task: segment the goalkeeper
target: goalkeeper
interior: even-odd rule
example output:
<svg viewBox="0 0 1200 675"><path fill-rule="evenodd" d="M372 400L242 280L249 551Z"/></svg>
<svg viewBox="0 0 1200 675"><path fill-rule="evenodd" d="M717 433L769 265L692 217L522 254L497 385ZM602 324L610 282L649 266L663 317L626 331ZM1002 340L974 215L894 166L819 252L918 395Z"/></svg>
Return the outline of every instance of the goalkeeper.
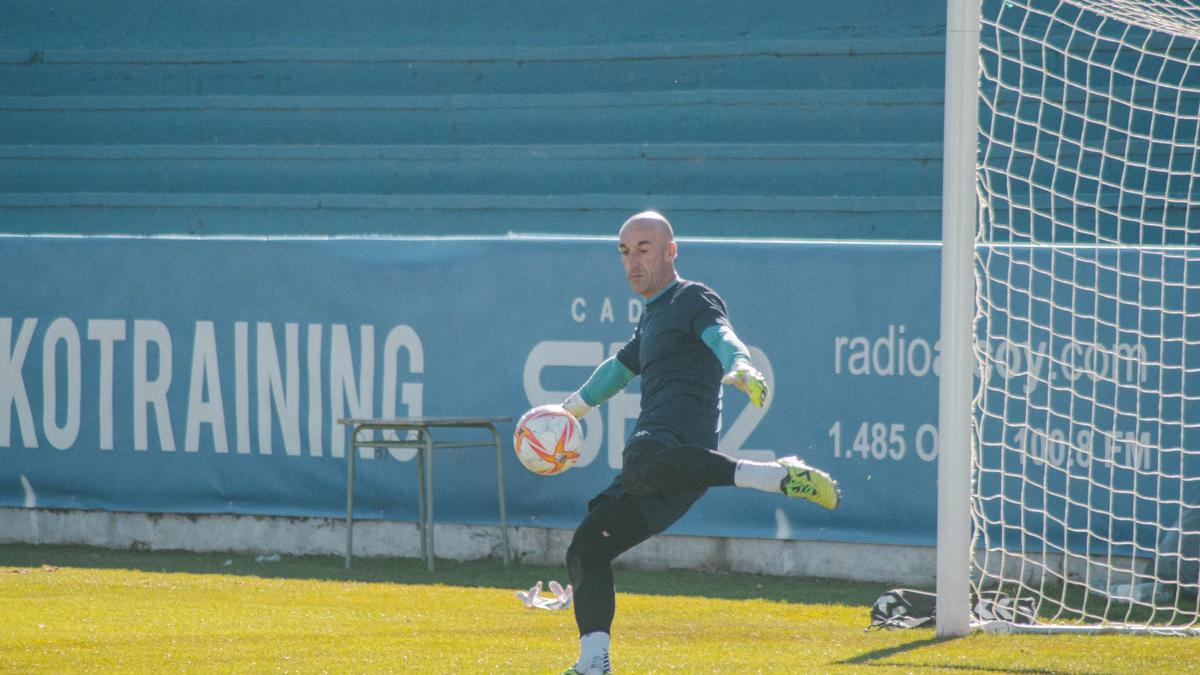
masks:
<svg viewBox="0 0 1200 675"><path fill-rule="evenodd" d="M621 226L619 250L631 289L645 298L645 309L629 342L618 353L601 364L582 387L562 404L577 418L623 389L636 376L641 375L641 410L634 432L624 448L622 473L588 504L589 512L576 531L567 553L568 572L574 588L575 615L580 635L580 658L565 674L609 673L610 628L616 608L611 563L616 557L679 520L710 486L746 487L806 499L831 510L838 506L841 492L829 475L792 456L769 462L742 461L712 450L717 446L721 404L721 383L729 384L744 392L755 406L762 406L768 392L764 378L753 366L747 349L732 330L723 300L708 286L678 277L674 266L677 248L670 223L659 213L648 211L633 216Z"/></svg>

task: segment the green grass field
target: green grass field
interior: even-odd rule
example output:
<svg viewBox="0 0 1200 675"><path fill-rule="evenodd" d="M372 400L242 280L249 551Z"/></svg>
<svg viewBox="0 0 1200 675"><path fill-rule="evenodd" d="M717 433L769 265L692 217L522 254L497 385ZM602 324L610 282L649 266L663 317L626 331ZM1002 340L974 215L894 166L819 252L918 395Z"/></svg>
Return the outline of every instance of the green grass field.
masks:
<svg viewBox="0 0 1200 675"><path fill-rule="evenodd" d="M571 611L527 610L513 594L538 580L563 579L562 569L527 565L504 567L496 562L440 563L432 575L416 560L362 559L348 572L338 557L292 557L260 562L247 555L104 550L70 547L9 545L0 550L0 672L460 672L557 673L576 656L576 637ZM613 657L617 672L753 673L840 672L1170 673L1200 670L1200 638L1105 636L1019 636L977 635L955 640L936 640L932 630L865 632L870 604L885 585L684 571L644 572L621 569Z"/></svg>

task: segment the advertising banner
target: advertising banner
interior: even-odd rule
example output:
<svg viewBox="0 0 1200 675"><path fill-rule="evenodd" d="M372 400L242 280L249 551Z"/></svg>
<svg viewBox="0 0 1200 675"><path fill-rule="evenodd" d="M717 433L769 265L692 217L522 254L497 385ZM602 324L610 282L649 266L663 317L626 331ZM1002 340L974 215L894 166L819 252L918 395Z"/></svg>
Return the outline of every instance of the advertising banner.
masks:
<svg viewBox="0 0 1200 675"><path fill-rule="evenodd" d="M981 390L975 405L980 471L976 471L977 514L988 524L990 545L1025 551L1060 550L1140 557L1169 547L1164 540L1200 502L1200 454L1194 435L1200 404L1195 364L1200 360L1200 317L1195 313L1200 255L1188 248L1102 245L1060 246L999 245L988 248L980 259L986 285L981 292Z"/></svg>
<svg viewBox="0 0 1200 675"><path fill-rule="evenodd" d="M614 238L240 239L5 237L0 249L0 506L177 513L220 513L332 517L344 516L347 430L335 421L341 417L442 416L507 416L515 418L533 405L560 401L630 337L643 306L625 282ZM768 378L772 395L766 408L753 408L737 390L725 390L721 450L753 459L797 454L837 477L845 494L842 508L830 513L805 502L748 490L714 487L671 533L930 545L934 541L936 497L939 249L936 245L681 240L677 265L682 276L710 284L726 301L734 327ZM589 500L619 472L623 445L639 412L637 382L585 418L586 452L576 468L553 478L525 472L505 442L504 467L510 524L569 528L579 523ZM437 522L497 523L494 460L486 449L439 450L433 465ZM356 486L356 517L416 521L417 469L412 450L363 451Z"/></svg>

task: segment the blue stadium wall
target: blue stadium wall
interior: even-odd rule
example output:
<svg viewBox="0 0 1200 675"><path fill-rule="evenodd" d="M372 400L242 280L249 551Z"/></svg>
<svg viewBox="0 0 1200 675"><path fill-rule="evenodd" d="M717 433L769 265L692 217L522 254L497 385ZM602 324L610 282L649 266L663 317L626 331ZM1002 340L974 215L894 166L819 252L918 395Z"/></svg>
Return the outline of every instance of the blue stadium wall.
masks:
<svg viewBox="0 0 1200 675"><path fill-rule="evenodd" d="M227 2L17 2L0 4L0 233L282 235L567 233L609 235L628 212L653 206L671 215L685 236L930 240L939 238L944 2L791 2L685 3L628 1L602 3L474 2Z"/></svg>
<svg viewBox="0 0 1200 675"><path fill-rule="evenodd" d="M684 237L680 271L718 287L773 385L773 405L764 415L727 394L722 449L751 456L798 452L837 473L849 497L833 515L767 495L713 491L673 533L885 544L932 544L935 503L938 239L939 235L944 3L859 3L465 3L327 3L9 2L0 10L0 507L338 517L344 505L344 433L334 420L341 414L513 415L566 394L631 330L641 306L629 293L611 246L616 227L630 212L653 207L668 214ZM586 461L559 479L538 479L505 458L511 523L538 527L572 527L592 495L612 479L638 402L636 386L588 417ZM368 462L361 476L359 513L366 518L414 520L411 453L393 453L394 462ZM487 461L458 450L435 464L439 523L494 524L490 489L464 488L461 475Z"/></svg>

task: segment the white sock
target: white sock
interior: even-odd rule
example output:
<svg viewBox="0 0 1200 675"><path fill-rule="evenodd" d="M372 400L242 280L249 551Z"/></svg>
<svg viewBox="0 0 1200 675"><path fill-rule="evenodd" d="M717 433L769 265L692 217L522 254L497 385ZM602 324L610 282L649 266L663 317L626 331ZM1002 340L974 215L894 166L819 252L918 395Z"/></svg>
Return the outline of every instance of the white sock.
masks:
<svg viewBox="0 0 1200 675"><path fill-rule="evenodd" d="M597 631L583 635L580 639L580 656L578 661L574 666L577 671L586 675L603 673L608 662L611 639L609 634Z"/></svg>
<svg viewBox="0 0 1200 675"><path fill-rule="evenodd" d="M737 487L751 488L770 493L782 493L781 484L788 474L786 468L777 462L761 462L743 459L739 459L735 468L734 483Z"/></svg>

